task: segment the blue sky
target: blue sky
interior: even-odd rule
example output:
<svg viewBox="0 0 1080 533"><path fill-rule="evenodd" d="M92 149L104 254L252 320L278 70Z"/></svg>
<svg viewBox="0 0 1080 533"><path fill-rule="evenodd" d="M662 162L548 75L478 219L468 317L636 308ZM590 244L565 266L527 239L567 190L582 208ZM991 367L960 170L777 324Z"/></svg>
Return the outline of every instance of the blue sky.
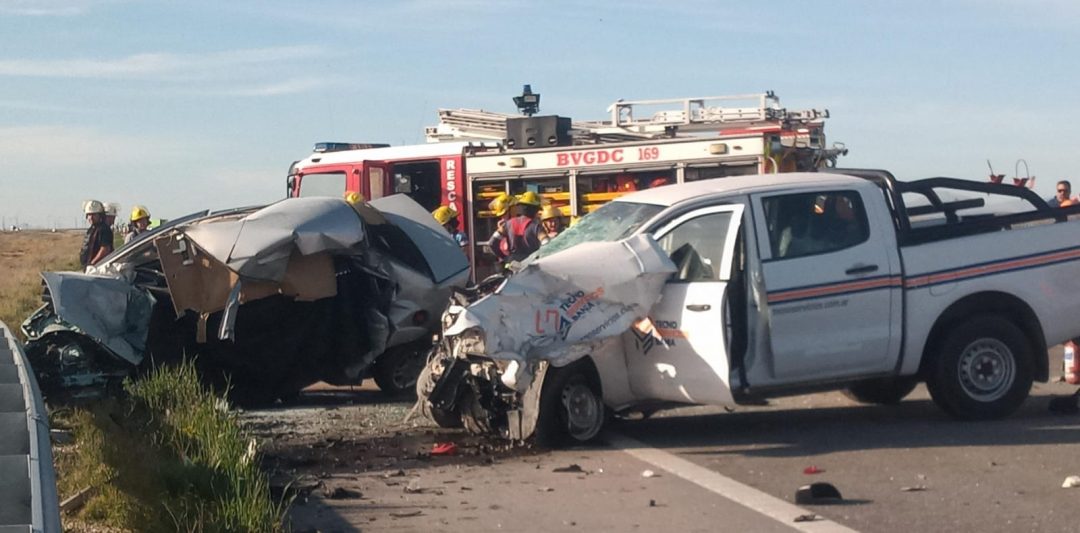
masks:
<svg viewBox="0 0 1080 533"><path fill-rule="evenodd" d="M1080 136L1074 129L1080 121L1080 4L1065 0L1006 0L935 2L714 2L546 2L447 0L307 2L249 1L0 0L0 218L42 226L75 224L83 198L147 205L156 216L173 217L198 209L266 203L282 197L288 164L306 155L317 140L419 144L438 107L466 107L513 112L511 98L526 82L543 95L542 112L598 120L613 100L776 92L786 108L827 108L833 113L825 128L830 141L843 141L851 151L843 165L889 169L907 179L940 175L984 179L988 157L996 170L1012 176L1018 159L1025 158L1042 194L1050 195L1056 178L1080 179Z"/></svg>

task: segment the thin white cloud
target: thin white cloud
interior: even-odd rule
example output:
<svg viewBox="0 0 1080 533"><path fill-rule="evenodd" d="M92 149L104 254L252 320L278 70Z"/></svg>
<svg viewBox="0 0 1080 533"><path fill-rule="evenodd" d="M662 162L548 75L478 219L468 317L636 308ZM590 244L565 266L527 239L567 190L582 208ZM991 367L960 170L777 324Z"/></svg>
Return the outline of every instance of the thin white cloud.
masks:
<svg viewBox="0 0 1080 533"><path fill-rule="evenodd" d="M321 53L321 48L314 46L285 46L267 48L245 49L199 54L146 53L108 59L92 59L88 58L51 60L21 59L0 60L0 76L26 77L104 79L189 80L196 78L227 77L243 73L243 69L268 65L315 56Z"/></svg>
<svg viewBox="0 0 1080 533"><path fill-rule="evenodd" d="M118 0L0 0L0 13L24 16L60 16L64 17L81 15L99 6L117 3Z"/></svg>
<svg viewBox="0 0 1080 533"><path fill-rule="evenodd" d="M67 113L86 113L92 111L86 108L80 108L39 103L25 100L0 100L0 109L20 111L52 112Z"/></svg>
<svg viewBox="0 0 1080 533"><path fill-rule="evenodd" d="M229 90L221 92L223 94L233 96L276 96L302 93L326 87L330 81L321 79L297 79L282 82Z"/></svg>

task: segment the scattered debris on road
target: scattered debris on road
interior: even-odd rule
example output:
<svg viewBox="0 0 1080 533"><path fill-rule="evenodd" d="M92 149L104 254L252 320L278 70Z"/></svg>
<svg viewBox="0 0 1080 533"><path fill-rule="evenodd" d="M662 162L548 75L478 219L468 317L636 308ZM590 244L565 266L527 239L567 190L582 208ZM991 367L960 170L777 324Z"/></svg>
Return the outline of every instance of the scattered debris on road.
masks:
<svg viewBox="0 0 1080 533"><path fill-rule="evenodd" d="M1080 487L1080 476L1074 475L1066 477L1062 485L1062 488L1073 488Z"/></svg>
<svg viewBox="0 0 1080 533"><path fill-rule="evenodd" d="M843 498L837 488L831 484L826 482L818 482L808 485L801 486L796 492L795 499L796 504L832 504L839 503Z"/></svg>

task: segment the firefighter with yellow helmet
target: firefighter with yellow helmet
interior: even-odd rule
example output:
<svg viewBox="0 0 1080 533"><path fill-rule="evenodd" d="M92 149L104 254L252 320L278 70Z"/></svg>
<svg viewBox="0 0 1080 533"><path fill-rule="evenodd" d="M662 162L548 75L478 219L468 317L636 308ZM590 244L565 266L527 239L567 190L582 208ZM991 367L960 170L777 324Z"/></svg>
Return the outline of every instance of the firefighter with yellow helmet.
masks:
<svg viewBox="0 0 1080 533"><path fill-rule="evenodd" d="M443 205L432 211L433 218L441 225L442 225L459 246L463 248L468 245L468 237L459 228L458 212L452 206Z"/></svg>
<svg viewBox="0 0 1080 533"><path fill-rule="evenodd" d="M540 215L541 227L543 234L541 239L543 244L545 244L559 234L562 230L563 223L561 213L559 209L551 205L543 206Z"/></svg>
<svg viewBox="0 0 1080 533"><path fill-rule="evenodd" d="M129 243L142 237L149 231L150 217L150 213L146 207L139 205L135 205L132 209L130 216L129 230L125 236L124 240L125 244Z"/></svg>
<svg viewBox="0 0 1080 533"><path fill-rule="evenodd" d="M522 261L541 246L544 233L540 226L539 214L541 210L542 202L540 195L532 191L526 191L518 196L516 203L519 207L519 213L506 224L509 243L509 259L515 261Z"/></svg>
<svg viewBox="0 0 1080 533"><path fill-rule="evenodd" d="M495 230L487 242L487 250L496 257L499 263L505 263L510 257L510 242L507 229L511 216L511 209L517 202L517 197L501 191L488 205L489 210L498 220Z"/></svg>

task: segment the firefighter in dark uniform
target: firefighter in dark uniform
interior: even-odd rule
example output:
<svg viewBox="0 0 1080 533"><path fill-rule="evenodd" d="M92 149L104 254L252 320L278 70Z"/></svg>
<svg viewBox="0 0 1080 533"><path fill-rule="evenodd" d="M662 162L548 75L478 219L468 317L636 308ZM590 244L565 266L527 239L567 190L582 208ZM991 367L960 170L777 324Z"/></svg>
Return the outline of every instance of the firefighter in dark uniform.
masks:
<svg viewBox="0 0 1080 533"><path fill-rule="evenodd" d="M79 260L83 267L94 265L113 251L113 230L105 223L105 210L103 204L96 200L89 200L84 206L84 211L89 225L80 252Z"/></svg>

